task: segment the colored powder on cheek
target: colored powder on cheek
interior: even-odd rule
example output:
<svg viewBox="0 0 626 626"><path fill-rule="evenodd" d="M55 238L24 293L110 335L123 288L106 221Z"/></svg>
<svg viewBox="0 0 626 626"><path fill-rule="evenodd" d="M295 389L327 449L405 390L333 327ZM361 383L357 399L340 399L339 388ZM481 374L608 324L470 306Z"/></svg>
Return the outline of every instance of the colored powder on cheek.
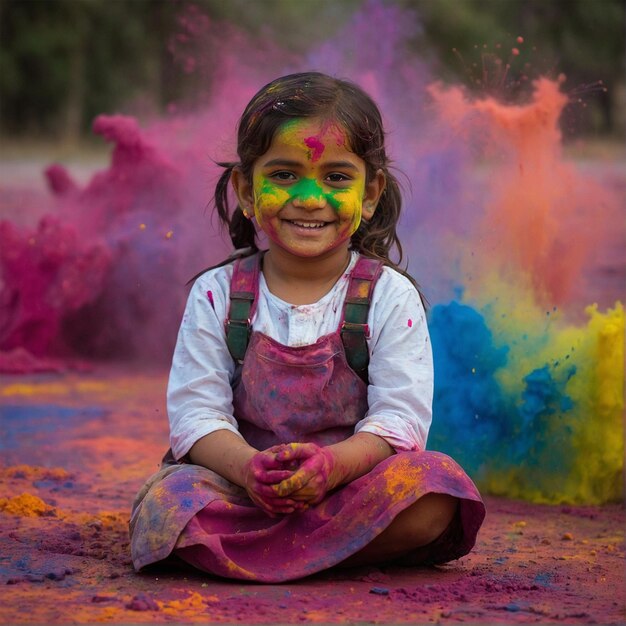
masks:
<svg viewBox="0 0 626 626"><path fill-rule="evenodd" d="M364 186L361 181L356 181L355 185L349 188L329 191L327 195L329 203L337 211L345 210L358 211L360 218L362 199L364 191Z"/></svg>
<svg viewBox="0 0 626 626"><path fill-rule="evenodd" d="M262 221L263 211L276 211L286 204L291 198L291 194L287 191L279 187L264 177L259 176L254 179L255 205L255 213L259 221Z"/></svg>
<svg viewBox="0 0 626 626"><path fill-rule="evenodd" d="M349 234L352 235L358 228L361 222L362 216L362 208L363 186L359 184L349 189L329 191L326 195L326 199L331 206L338 214L352 217L350 225Z"/></svg>

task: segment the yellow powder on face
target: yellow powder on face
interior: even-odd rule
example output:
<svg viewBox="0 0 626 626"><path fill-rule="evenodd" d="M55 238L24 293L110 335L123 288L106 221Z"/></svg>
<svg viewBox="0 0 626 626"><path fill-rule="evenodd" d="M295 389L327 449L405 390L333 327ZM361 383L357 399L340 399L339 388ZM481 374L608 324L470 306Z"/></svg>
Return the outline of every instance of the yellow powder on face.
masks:
<svg viewBox="0 0 626 626"><path fill-rule="evenodd" d="M255 215L257 219L262 222L264 212L267 211L277 210L286 204L291 198L290 194L284 189L274 184L263 176L255 172L253 181L255 200Z"/></svg>
<svg viewBox="0 0 626 626"><path fill-rule="evenodd" d="M55 508L47 504L40 498L26 492L20 495L10 498L0 498L0 511L10 515L22 517L36 517L44 515L56 516L56 512Z"/></svg>
<svg viewBox="0 0 626 626"><path fill-rule="evenodd" d="M321 158L327 145L346 146L347 144L344 132L334 121L325 121L312 118L298 118L284 124L278 132L277 137L286 144L304 150L308 152L308 158L314 162Z"/></svg>

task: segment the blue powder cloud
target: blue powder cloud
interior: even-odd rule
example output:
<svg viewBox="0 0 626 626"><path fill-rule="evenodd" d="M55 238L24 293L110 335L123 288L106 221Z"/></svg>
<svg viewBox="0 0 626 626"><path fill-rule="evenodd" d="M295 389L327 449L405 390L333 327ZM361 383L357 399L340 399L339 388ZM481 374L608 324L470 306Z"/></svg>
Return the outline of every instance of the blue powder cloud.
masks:
<svg viewBox="0 0 626 626"><path fill-rule="evenodd" d="M454 301L438 305L430 311L429 324L434 354L435 374L434 414L428 447L445 452L460 462L479 484L497 472L516 474L520 489L530 488L548 492L551 483L568 476L575 458L572 442L572 430L563 418L575 407L566 390L567 381L576 374L575 366L559 369L558 364L547 365L533 370L522 378L521 395L506 391L498 381L497 373L509 364L509 347L496 345L493 334L484 316L471 306ZM520 479L519 468L524 468Z"/></svg>

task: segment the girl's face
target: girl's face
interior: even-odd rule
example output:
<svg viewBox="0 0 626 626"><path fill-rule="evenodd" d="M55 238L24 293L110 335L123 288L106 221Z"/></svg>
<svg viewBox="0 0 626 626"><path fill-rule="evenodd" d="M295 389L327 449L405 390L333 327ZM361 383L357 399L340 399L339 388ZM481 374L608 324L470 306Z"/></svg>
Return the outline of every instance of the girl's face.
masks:
<svg viewBox="0 0 626 626"><path fill-rule="evenodd" d="M366 182L366 169L364 161L350 150L344 131L334 123L314 118L302 118L285 123L276 134L268 151L256 161L253 168L252 187L239 194L241 204L249 213L253 209L258 224L268 236L270 248L277 246L296 257L319 257L338 250L347 250L352 235L358 227L362 218L371 219L384 185L384 175L380 171L372 182Z"/></svg>

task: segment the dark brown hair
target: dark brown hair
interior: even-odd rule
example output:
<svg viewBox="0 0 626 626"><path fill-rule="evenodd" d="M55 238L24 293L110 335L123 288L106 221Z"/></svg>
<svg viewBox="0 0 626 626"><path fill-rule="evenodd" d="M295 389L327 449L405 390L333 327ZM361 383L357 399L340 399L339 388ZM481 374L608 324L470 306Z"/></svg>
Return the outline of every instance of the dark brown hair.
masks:
<svg viewBox="0 0 626 626"><path fill-rule="evenodd" d="M351 239L351 248L365 256L381 260L407 277L417 287L412 277L398 266L403 256L402 247L395 230L401 213L402 199L397 179L389 170L390 162L385 150L385 135L380 111L374 101L358 85L317 72L306 72L283 76L264 86L251 100L244 111L238 124L237 149L239 162L219 163L225 170L218 181L215 191L215 205L219 218L227 228L235 249L249 248L250 254L258 250L255 227L252 222L244 217L242 209L237 205L231 214L228 195L231 173L236 166L251 181L254 162L269 150L275 134L284 123L295 118L317 117L337 123L346 133L350 149L365 162L367 180L371 180L379 169L384 173L386 185L372 219L367 221L363 220ZM394 246L399 260L395 264L389 257Z"/></svg>

